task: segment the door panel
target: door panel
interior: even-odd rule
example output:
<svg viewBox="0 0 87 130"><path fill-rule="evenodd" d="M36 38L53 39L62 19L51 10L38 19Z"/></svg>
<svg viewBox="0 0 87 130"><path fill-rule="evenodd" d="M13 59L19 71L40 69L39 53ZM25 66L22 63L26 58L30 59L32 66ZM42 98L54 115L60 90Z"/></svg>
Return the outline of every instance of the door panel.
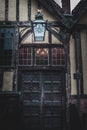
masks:
<svg viewBox="0 0 87 130"><path fill-rule="evenodd" d="M22 73L22 90L21 88L22 94L24 105L24 116L25 126L26 130L29 129L33 130L37 129L44 130L50 130L52 129L63 130L63 125L65 121L65 110L66 106L65 103L66 95L64 83L64 74L57 72L45 72L42 71L38 72L26 72Z"/></svg>

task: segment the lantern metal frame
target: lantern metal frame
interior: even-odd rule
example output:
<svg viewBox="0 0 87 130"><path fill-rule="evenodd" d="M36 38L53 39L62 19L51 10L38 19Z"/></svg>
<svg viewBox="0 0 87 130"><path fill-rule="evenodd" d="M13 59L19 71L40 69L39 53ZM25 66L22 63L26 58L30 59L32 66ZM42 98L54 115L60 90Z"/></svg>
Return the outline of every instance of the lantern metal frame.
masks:
<svg viewBox="0 0 87 130"><path fill-rule="evenodd" d="M33 22L33 29L34 37L34 41L40 42L45 40L46 24L46 22L47 21L43 20L43 15L42 15L40 10L38 10L37 14L35 16L35 20Z"/></svg>

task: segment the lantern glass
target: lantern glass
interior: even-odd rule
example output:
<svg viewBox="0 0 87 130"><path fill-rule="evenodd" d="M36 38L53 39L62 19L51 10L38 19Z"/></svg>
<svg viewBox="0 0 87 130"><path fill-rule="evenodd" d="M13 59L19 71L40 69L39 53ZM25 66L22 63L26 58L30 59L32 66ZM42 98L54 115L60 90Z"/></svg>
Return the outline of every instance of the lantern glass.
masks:
<svg viewBox="0 0 87 130"><path fill-rule="evenodd" d="M34 37L35 41L44 41L45 39L45 24L43 23L38 23L34 24Z"/></svg>

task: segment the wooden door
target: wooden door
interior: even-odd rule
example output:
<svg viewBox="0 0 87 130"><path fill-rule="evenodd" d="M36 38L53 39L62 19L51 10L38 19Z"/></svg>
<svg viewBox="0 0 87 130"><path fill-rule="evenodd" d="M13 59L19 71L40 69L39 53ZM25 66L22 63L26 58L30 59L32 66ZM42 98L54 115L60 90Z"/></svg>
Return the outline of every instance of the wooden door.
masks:
<svg viewBox="0 0 87 130"><path fill-rule="evenodd" d="M66 105L65 101L66 97L65 86L64 74L59 72L52 72L48 71L46 72L41 71L37 72L24 72L22 75L22 84L21 90L23 98L23 104L24 120L25 130L37 130L35 129L42 130L54 130L52 129L59 130L63 130L63 127L65 123L65 115Z"/></svg>

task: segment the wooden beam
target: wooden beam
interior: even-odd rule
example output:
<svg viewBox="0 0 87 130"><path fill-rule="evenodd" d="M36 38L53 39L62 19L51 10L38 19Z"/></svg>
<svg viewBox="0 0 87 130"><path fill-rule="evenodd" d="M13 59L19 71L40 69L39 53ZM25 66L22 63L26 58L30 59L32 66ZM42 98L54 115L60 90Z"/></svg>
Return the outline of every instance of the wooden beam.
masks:
<svg viewBox="0 0 87 130"><path fill-rule="evenodd" d="M47 27L47 30L52 34L61 42L63 42L62 39L61 35L52 29L53 28Z"/></svg>
<svg viewBox="0 0 87 130"><path fill-rule="evenodd" d="M44 0L44 3L42 0L38 0L44 8L48 11L54 16L56 17L58 21L60 21L62 25L68 29L72 28L71 27L71 23L70 22L72 21L68 21L70 20L66 18L63 13L64 13L62 9L63 8L59 8L61 7L57 5L59 4L55 4L57 3L52 0Z"/></svg>
<svg viewBox="0 0 87 130"><path fill-rule="evenodd" d="M5 0L5 21L8 21L8 10L9 0Z"/></svg>
<svg viewBox="0 0 87 130"><path fill-rule="evenodd" d="M70 14L70 0L62 0L62 7L64 11L64 14Z"/></svg>
<svg viewBox="0 0 87 130"><path fill-rule="evenodd" d="M77 88L78 86L77 90L78 94L83 94L83 79L82 74L83 76L82 63L82 59L81 46L81 40L80 31L76 31L74 34L75 48L75 54L76 68L76 73L75 73L77 76L80 76L79 80L78 78L76 79L77 83ZM78 74L79 74L80 75L78 75Z"/></svg>
<svg viewBox="0 0 87 130"><path fill-rule="evenodd" d="M32 22L30 21L31 22L27 21L0 21L0 26L19 26L23 27L21 26L26 27L31 27L32 26ZM56 27L64 28L63 27L65 26L62 26L60 22L52 21L49 22L48 20L47 25L47 26Z"/></svg>
<svg viewBox="0 0 87 130"><path fill-rule="evenodd" d="M72 12L73 16L72 19L74 22L73 21L73 26L78 22L81 17L87 10L87 0L81 0L74 10Z"/></svg>
<svg viewBox="0 0 87 130"><path fill-rule="evenodd" d="M18 23L19 19L19 0L16 0L16 20Z"/></svg>
<svg viewBox="0 0 87 130"><path fill-rule="evenodd" d="M31 0L28 0L28 19L30 22L31 18Z"/></svg>
<svg viewBox="0 0 87 130"><path fill-rule="evenodd" d="M32 32L32 28L28 30L27 30L23 36L21 37L19 34L20 40L19 38L19 43L21 43L26 37L27 39L27 35L28 37Z"/></svg>

